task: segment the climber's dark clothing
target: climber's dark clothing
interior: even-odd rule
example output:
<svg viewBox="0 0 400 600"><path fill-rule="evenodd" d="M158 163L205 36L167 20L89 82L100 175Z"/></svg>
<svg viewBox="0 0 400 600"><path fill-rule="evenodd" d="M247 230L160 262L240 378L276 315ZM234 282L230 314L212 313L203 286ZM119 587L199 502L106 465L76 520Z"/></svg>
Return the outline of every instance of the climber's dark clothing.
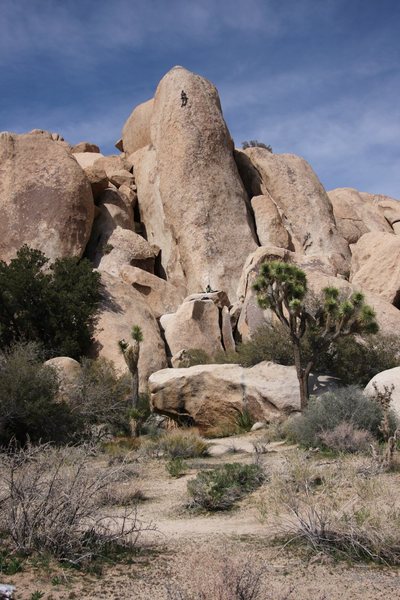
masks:
<svg viewBox="0 0 400 600"><path fill-rule="evenodd" d="M181 95L181 107L187 106L188 98L184 90L182 90Z"/></svg>

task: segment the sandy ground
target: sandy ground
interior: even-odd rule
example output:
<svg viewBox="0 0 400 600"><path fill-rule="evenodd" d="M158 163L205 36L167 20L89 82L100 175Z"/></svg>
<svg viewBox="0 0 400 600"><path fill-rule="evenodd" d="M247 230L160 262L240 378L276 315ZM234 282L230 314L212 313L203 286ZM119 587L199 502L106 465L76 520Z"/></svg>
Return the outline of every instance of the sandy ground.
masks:
<svg viewBox="0 0 400 600"><path fill-rule="evenodd" d="M192 514L185 509L187 481L201 468L211 467L224 462L251 462L254 458L252 441L258 436L249 434L226 440L215 440L210 457L191 461L189 470L182 478L172 479L166 471L164 460L149 460L140 465L139 486L148 499L139 505L138 518L145 524L153 523L157 530L144 533L141 542L142 550L132 564L121 564L105 568L101 577L47 567L31 568L13 576L2 576L0 582L13 584L17 586L16 600L35 600L34 592L39 591L44 595L35 597L50 600L106 598L112 600L134 599L141 600L179 600L179 595L169 595L168 588L184 587L187 581L215 577L215 565L221 556L232 557L244 563L248 558L263 565L262 581L265 599L282 600L289 597L298 600L316 600L400 598L400 570L396 569L334 562L323 557L310 560L308 556L298 550L283 549L273 543L273 522L261 521L257 503L258 491L242 501L237 509L213 515ZM292 449L277 442L269 446L269 452L261 457L267 473L283 462ZM232 453L233 443L237 452Z"/></svg>

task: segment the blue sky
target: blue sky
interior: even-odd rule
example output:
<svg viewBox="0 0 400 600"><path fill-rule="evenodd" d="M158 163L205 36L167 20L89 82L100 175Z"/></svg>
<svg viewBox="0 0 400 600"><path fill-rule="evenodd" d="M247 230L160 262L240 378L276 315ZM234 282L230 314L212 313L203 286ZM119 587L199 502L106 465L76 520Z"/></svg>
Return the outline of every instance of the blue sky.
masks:
<svg viewBox="0 0 400 600"><path fill-rule="evenodd" d="M36 128L58 131L71 143L88 140L99 144L103 152L111 153L125 120L135 105L151 97L160 78L173 66L179 64L210 79L219 89L224 115L236 144L254 138L272 145L274 152L289 152L302 155L309 161L327 189L347 186L400 198L400 0L0 0L0 130L21 132Z"/></svg>

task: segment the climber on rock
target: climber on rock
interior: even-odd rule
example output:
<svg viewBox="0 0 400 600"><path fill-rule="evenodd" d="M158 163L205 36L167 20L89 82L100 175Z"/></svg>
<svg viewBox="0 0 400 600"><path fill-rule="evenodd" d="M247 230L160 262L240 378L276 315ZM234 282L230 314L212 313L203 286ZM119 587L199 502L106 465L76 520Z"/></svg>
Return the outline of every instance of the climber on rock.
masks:
<svg viewBox="0 0 400 600"><path fill-rule="evenodd" d="M188 99L187 95L183 89L181 92L181 107L183 107L187 105Z"/></svg>

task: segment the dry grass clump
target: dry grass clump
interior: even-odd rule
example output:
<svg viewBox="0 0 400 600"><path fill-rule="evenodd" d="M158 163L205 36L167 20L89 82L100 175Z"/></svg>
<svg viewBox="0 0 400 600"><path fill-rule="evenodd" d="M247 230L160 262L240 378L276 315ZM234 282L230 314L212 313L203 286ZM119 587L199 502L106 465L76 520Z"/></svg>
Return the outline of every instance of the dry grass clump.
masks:
<svg viewBox="0 0 400 600"><path fill-rule="evenodd" d="M374 441L374 439L370 432L365 430L357 429L350 423L346 422L342 422L332 430L322 432L319 437L324 447L335 452L342 453L364 453L369 452Z"/></svg>
<svg viewBox="0 0 400 600"><path fill-rule="evenodd" d="M277 517L277 528L285 544L304 544L313 554L323 552L338 558L359 561L368 561L388 565L400 565L400 510L399 491L386 474L366 479L364 469L360 469L359 462L339 461L318 466L300 454L285 465L281 472L275 474L271 482L271 486L260 505L262 516L274 512Z"/></svg>
<svg viewBox="0 0 400 600"><path fill-rule="evenodd" d="M92 447L73 447L55 448L49 445L29 446L24 448L0 455L0 465L2 484L0 503L0 530L10 551L25 554L49 554L59 560L79 565L86 564L95 558L109 553L116 549L133 549L142 530L134 507L118 517L105 512L102 499L111 486L120 481L125 466L94 468Z"/></svg>
<svg viewBox="0 0 400 600"><path fill-rule="evenodd" d="M146 455L156 458L163 457L171 459L179 458L183 459L204 457L208 455L209 451L209 444L193 430L189 429L176 429L164 433L150 440L143 444L143 450Z"/></svg>
<svg viewBox="0 0 400 600"><path fill-rule="evenodd" d="M274 594L271 590L271 586L267 578L267 568L265 562L258 560L253 556L233 557L226 551L220 553L214 552L205 554L197 553L188 560L183 574L185 583L179 584L175 582L167 587L167 600L286 600L292 597L292 590Z"/></svg>
<svg viewBox="0 0 400 600"><path fill-rule="evenodd" d="M211 470L201 472L197 474L196 478L188 482L187 487L190 498L189 507L210 511L218 511L229 510L240 499L260 486L265 480L265 475L260 466L255 464L249 465L245 465L238 463L228 463Z"/></svg>

